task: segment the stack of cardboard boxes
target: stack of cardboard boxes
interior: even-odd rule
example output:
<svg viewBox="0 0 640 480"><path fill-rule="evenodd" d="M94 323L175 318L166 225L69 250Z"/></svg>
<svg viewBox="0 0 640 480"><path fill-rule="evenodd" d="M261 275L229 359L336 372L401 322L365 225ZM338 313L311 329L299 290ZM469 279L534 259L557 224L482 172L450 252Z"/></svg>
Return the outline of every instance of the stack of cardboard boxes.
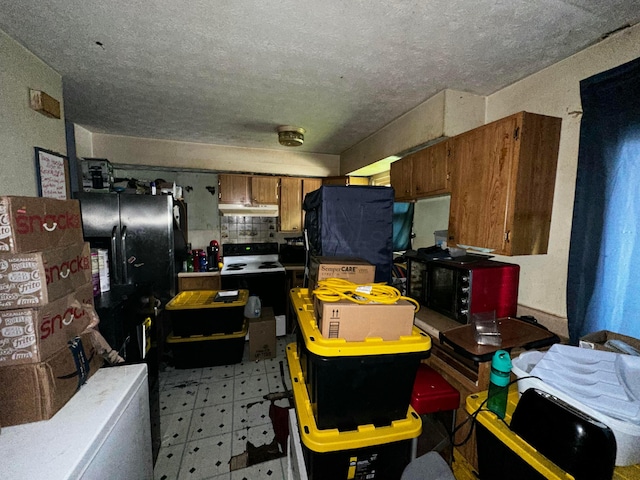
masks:
<svg viewBox="0 0 640 480"><path fill-rule="evenodd" d="M314 297L314 311L319 330L325 338L341 338L347 341L362 341L370 337L376 337L385 340L397 340L403 336L412 335L415 309L414 305L406 300L400 300L392 304L377 303L359 304L346 299L342 299L336 302L325 302ZM319 282L333 278L347 280L355 284L370 284L374 282L376 266L363 259L351 257L329 256L317 256L311 258L309 274L309 291L311 295L317 287Z"/></svg>
<svg viewBox="0 0 640 480"><path fill-rule="evenodd" d="M0 197L0 426L16 425L50 418L69 400L80 387L102 364L102 358L95 351L88 331L93 303L90 251L89 245L83 241L82 226L79 204L77 200L58 200L36 197Z"/></svg>

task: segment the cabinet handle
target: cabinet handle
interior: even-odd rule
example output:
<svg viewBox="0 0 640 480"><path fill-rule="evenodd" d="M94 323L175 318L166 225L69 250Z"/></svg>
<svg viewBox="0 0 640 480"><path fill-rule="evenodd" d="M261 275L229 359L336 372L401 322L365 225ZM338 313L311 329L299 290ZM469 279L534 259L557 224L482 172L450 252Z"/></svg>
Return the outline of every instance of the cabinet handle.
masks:
<svg viewBox="0 0 640 480"><path fill-rule="evenodd" d="M504 236L504 240L507 244L509 241L509 239L510 231L506 231Z"/></svg>

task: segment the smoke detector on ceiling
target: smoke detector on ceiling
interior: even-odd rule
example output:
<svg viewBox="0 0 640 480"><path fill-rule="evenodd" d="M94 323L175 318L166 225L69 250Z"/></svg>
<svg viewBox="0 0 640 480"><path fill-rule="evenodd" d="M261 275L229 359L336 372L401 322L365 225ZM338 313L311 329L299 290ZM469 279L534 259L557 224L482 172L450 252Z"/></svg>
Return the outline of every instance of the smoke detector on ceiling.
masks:
<svg viewBox="0 0 640 480"><path fill-rule="evenodd" d="M286 125L288 126L280 126L277 128L278 136L279 143L284 146L294 147L302 145L304 141L304 133L306 133L305 128L296 127Z"/></svg>

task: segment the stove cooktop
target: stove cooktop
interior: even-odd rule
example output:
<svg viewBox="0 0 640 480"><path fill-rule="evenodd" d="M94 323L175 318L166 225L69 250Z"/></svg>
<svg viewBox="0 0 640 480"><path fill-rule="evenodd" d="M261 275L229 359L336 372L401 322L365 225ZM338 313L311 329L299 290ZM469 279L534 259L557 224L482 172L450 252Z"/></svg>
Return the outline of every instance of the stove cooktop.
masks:
<svg viewBox="0 0 640 480"><path fill-rule="evenodd" d="M253 244L223 244L223 261L224 265L220 275L234 275L279 272L285 272L284 267L279 262L278 247L278 243L257 243Z"/></svg>

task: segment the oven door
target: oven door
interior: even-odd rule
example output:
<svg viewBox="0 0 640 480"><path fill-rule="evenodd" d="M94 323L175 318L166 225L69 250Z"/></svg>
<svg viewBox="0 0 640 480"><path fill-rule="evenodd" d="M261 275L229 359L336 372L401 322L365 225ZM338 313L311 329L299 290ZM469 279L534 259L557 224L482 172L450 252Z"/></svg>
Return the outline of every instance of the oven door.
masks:
<svg viewBox="0 0 640 480"><path fill-rule="evenodd" d="M286 307L286 276L285 272L270 272L268 273L251 273L243 274L221 275L221 286L223 290L245 289L248 290L250 295L256 295L260 298L262 307L270 307L274 310L274 315L285 315Z"/></svg>

